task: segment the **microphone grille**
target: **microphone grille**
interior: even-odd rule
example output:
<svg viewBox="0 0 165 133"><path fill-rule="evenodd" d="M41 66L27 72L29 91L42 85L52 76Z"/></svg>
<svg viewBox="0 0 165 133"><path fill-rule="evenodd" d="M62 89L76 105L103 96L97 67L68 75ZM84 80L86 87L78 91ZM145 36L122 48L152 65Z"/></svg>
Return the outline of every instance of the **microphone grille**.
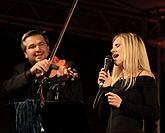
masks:
<svg viewBox="0 0 165 133"><path fill-rule="evenodd" d="M112 59L111 55L106 55L106 57L104 58L111 60L112 60Z"/></svg>
<svg viewBox="0 0 165 133"><path fill-rule="evenodd" d="M107 71L109 67L110 67L112 63L112 59L111 55L107 55L104 60L104 67L105 71Z"/></svg>
<svg viewBox="0 0 165 133"><path fill-rule="evenodd" d="M112 58L111 55L107 55L105 58L104 62L106 65L107 62L111 63L112 62Z"/></svg>

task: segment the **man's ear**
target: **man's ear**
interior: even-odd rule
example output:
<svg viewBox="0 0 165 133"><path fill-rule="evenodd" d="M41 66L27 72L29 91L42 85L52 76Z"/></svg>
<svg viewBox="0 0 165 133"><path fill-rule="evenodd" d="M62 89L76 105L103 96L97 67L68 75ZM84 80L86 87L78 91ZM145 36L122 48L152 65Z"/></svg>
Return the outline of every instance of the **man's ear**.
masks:
<svg viewBox="0 0 165 133"><path fill-rule="evenodd" d="M48 45L48 51L50 54L50 47Z"/></svg>
<svg viewBox="0 0 165 133"><path fill-rule="evenodd" d="M25 51L24 54L25 58L27 58L27 55Z"/></svg>

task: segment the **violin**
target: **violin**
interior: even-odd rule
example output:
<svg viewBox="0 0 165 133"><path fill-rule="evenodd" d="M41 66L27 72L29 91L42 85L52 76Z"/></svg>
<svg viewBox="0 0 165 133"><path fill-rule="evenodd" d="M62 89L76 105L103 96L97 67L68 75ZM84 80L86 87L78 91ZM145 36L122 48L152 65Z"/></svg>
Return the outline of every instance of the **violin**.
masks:
<svg viewBox="0 0 165 133"><path fill-rule="evenodd" d="M68 62L64 59L61 59L56 56L52 59L52 60L50 68L50 71L48 76L50 77L48 78L52 78L56 76L59 77L63 77L65 79L69 79L70 77L72 81L73 80L79 77L76 69L72 68Z"/></svg>
<svg viewBox="0 0 165 133"><path fill-rule="evenodd" d="M74 81L74 80L79 78L78 74L76 69L72 68L70 63L68 63L65 59L61 59L55 56L56 57L52 58L51 65L47 73L41 76L41 80L39 81L40 83L39 88L37 92L39 94L40 98L40 105L42 108L45 103L44 90L44 86L45 82L47 84L54 84L61 85L67 81L69 80Z"/></svg>

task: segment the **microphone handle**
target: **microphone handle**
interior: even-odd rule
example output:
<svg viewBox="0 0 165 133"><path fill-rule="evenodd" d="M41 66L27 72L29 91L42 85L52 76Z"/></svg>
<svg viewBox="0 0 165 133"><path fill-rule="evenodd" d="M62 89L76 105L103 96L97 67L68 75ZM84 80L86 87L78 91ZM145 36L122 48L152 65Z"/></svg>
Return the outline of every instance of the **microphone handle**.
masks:
<svg viewBox="0 0 165 133"><path fill-rule="evenodd" d="M99 88L103 88L102 87L104 83L104 80L100 80L99 83Z"/></svg>
<svg viewBox="0 0 165 133"><path fill-rule="evenodd" d="M100 80L99 85L99 89L96 96L94 101L93 104L93 105L94 110L97 106L99 101L102 94L102 91L101 90L104 83L104 80Z"/></svg>
<svg viewBox="0 0 165 133"><path fill-rule="evenodd" d="M102 87L102 85L99 85L99 89L96 96L94 101L93 104L93 105L94 110L97 106L101 96L103 93L101 89Z"/></svg>

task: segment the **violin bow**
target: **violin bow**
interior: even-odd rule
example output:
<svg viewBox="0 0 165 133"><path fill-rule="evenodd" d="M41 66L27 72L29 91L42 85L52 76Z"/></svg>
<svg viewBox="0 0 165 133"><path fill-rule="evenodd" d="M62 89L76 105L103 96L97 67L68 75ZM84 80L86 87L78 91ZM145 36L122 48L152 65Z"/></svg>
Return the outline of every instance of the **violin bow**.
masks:
<svg viewBox="0 0 165 133"><path fill-rule="evenodd" d="M62 30L59 35L59 37L52 51L52 53L51 53L49 58L48 59L49 61L53 61L52 60L56 53L60 43L62 39L68 25L71 17L77 4L78 0L74 0L74 1L68 15L66 20L63 26ZM45 78L41 84L39 88L38 92L40 95L40 103L41 101L40 106L43 107L45 103L45 101L43 93L43 85L47 78Z"/></svg>
<svg viewBox="0 0 165 133"><path fill-rule="evenodd" d="M63 26L62 30L59 35L59 37L56 43L50 56L48 60L50 60L51 61L53 57L54 57L56 53L60 43L62 39L68 25L71 17L77 4L78 0L74 0L74 1L70 10L67 18Z"/></svg>

